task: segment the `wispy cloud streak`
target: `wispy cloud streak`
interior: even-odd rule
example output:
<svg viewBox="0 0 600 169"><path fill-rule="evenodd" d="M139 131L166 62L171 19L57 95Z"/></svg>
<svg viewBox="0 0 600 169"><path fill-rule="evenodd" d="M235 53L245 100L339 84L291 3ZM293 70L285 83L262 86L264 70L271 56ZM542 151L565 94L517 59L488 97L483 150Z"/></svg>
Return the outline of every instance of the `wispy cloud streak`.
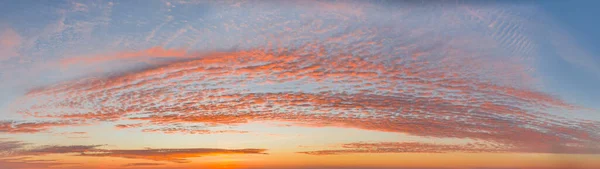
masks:
<svg viewBox="0 0 600 169"><path fill-rule="evenodd" d="M153 149L149 148L145 149L102 149L102 145L79 145L59 146L55 145L35 146L18 141L0 141L0 155L7 157L29 157L42 156L50 154L64 154L77 156L98 157L112 157L123 158L140 159L158 161L164 161L182 163L187 163L189 158L225 154L266 154L266 149L230 149L208 148L192 148L170 149Z"/></svg>
<svg viewBox="0 0 600 169"><path fill-rule="evenodd" d="M83 125L82 121L80 120L57 120L51 121L45 120L47 121L0 121L0 133L33 133L44 132L48 130L53 127L70 126Z"/></svg>
<svg viewBox="0 0 600 169"><path fill-rule="evenodd" d="M334 149L310 151L299 152L297 153L312 155L334 155L360 153L458 153L523 153L536 152L547 153L546 150L533 148L509 146L500 144L478 143L456 144L438 144L414 142L379 142L375 143L363 142L359 142L355 143L349 143L338 146L342 149ZM596 154L600 152L600 147L571 147L565 150L562 146L563 149L556 151L551 152L553 153L590 154Z"/></svg>

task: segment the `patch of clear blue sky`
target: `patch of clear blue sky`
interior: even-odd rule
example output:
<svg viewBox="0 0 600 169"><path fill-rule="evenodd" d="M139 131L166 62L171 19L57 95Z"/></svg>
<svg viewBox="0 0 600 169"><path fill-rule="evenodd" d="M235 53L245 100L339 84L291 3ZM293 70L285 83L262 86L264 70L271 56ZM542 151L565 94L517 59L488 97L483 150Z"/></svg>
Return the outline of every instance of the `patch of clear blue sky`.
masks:
<svg viewBox="0 0 600 169"><path fill-rule="evenodd" d="M51 23L55 21L57 16L57 10L69 7L70 3L66 1L41 1L23 0L21 1L1 1L0 4L0 21L9 22L11 26L16 28L20 30L19 32L30 29L35 28L42 28L46 25Z"/></svg>
<svg viewBox="0 0 600 169"><path fill-rule="evenodd" d="M574 1L562 0L550 0L548 1L536 1L542 9L575 39L578 46L589 53L596 65L600 65L600 50L599 46L600 42L600 24L597 17L600 16L600 12L597 8L600 3L600 1L592 0L585 1L583 0ZM600 109L600 79L599 72L589 71L578 65L570 64L556 55L551 48L546 51L541 51L541 55L545 55L539 70L545 74L545 79L549 88L562 95L567 99L576 103Z"/></svg>

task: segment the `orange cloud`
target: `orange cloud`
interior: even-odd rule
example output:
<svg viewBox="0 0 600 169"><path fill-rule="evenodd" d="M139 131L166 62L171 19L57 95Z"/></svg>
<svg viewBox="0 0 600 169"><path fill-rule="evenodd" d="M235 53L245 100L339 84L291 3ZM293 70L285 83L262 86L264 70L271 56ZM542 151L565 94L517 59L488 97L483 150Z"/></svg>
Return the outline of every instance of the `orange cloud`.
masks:
<svg viewBox="0 0 600 169"><path fill-rule="evenodd" d="M397 44L400 50L391 55L380 51L382 42L381 32L392 31L385 28L375 28L352 31L322 41L302 43L292 47L269 47L227 52L199 53L187 53L197 59L128 72L116 76L69 81L32 90L18 102L34 104L21 110L23 114L38 118L71 119L98 121L136 120L145 125L117 125L116 128L141 128L141 131L171 133L213 133L213 130L174 127L170 124L200 124L208 126L235 125L259 121L286 121L297 125L314 127L331 126L390 132L406 133L411 135L446 138L468 138L515 147L533 152L551 151L556 146L566 149L581 147L594 147L593 143L600 141L597 121L585 121L554 116L549 112L557 110L566 112L577 111L582 107L570 104L552 95L531 89L519 81L523 79L533 80L532 76L524 72L526 65L508 61L498 66L497 61L481 57L479 52L456 48L463 42L456 40L448 43L425 39L421 42L415 42L420 36L412 37ZM107 58L128 58L134 55L115 55ZM346 40L348 44L333 46ZM70 110L61 112L47 110ZM404 39L399 35L394 39Z"/></svg>
<svg viewBox="0 0 600 169"><path fill-rule="evenodd" d="M51 128L55 127L79 125L83 124L81 122L76 120L72 121L66 120L63 120L59 121L48 121L32 122L10 121L0 121L0 133L34 133L46 131Z"/></svg>
<svg viewBox="0 0 600 169"><path fill-rule="evenodd" d="M427 8L417 8L392 14L389 18L410 18L404 22L389 22L395 20L384 20L385 29L370 22L357 22L351 25L348 21L359 20L372 15L365 4L352 4L317 2L309 5L319 6L317 14L300 14L303 20L288 20L289 24L272 23L277 19L266 16L251 22L237 23L233 20L224 27L215 26L216 29L248 29L252 32L262 33L280 29L285 31L263 40L267 47L205 54L161 47L62 60L63 65L103 63L125 60L145 61L150 58L197 58L172 64L161 65L108 77L83 79L32 90L18 103L32 103L19 111L33 118L101 122L136 121L140 123L115 125L119 129L138 129L143 132L208 134L244 131L212 130L212 126L231 126L261 121L285 121L297 126L316 127L333 126L441 138L466 138L500 146L507 149L414 143L402 143L346 144L337 152L452 152L472 151L497 152L595 153L600 136L597 132L600 127L599 121L582 120L552 115L553 111L574 112L581 109L549 94L534 90L536 86L527 86L534 80L526 63L509 59L514 56L493 56L485 51L499 51L492 47L507 44L514 49L505 53L536 51L524 32L528 32L517 17L513 22L492 21L497 28L489 31L499 44L483 45L484 40L465 35L461 30L472 30L469 23L457 22L458 31L452 28L439 32L437 24L446 26L448 18L480 19L477 23L489 24L487 15L499 12L466 11L473 17L454 13L454 8L437 10L443 19L423 17L405 17L404 12L422 15L419 11ZM188 151L168 150L96 150L88 155L148 159L161 158L155 153L174 152L161 160L178 162L190 156ZM0 130L11 133L44 131L60 125L21 125L12 124L3 126ZM253 24L268 21L269 27L252 29ZM503 17L510 18L522 13L501 11ZM288 46L282 47L279 40L291 38ZM172 39L182 35L189 28L185 28L175 34ZM164 23L151 32L150 39ZM428 24L415 23L409 20L423 21ZM218 33L219 39L229 35ZM465 45L477 49L462 49ZM319 18L305 22L305 18ZM369 8L377 10L390 10L383 8ZM187 125L200 125L203 127L191 127ZM193 39L212 40L193 37Z"/></svg>
<svg viewBox="0 0 600 169"><path fill-rule="evenodd" d="M165 124L178 123L202 123L210 125L233 125L259 121L287 121L306 126L336 126L392 132L398 132L425 136L482 139L488 141L502 143L508 146L533 147L531 151L549 150L550 145L579 146L599 140L600 136L592 132L595 128L575 128L569 126L576 121L559 121L543 111L552 108L571 110L576 107L544 93L508 86L503 86L481 81L477 78L466 76L462 77L454 75L462 73L443 67L453 64L446 64L430 69L425 61L409 61L405 64L399 63L388 65L349 55L337 55L328 57L306 56L289 51L278 55L257 50L227 53L215 53L196 60L163 66L108 79L92 79L84 83L67 83L30 92L27 97L43 97L60 95L64 97L50 97L53 102L58 102L50 107L88 110L78 100L104 106L95 113L45 114L23 112L38 117L49 117L71 119L117 120L123 118L146 121L163 129L145 129L141 131L179 132L183 130L170 128ZM193 86L264 83L268 80L275 84L296 82L311 83L325 87L352 84L347 93L324 88L316 93L308 93L291 91L282 93L259 93L241 92L232 88L200 89ZM136 117L128 117L142 112L155 112Z"/></svg>
<svg viewBox="0 0 600 169"><path fill-rule="evenodd" d="M119 129L134 128L142 127L144 125L141 123L137 123L135 124L119 124L115 126L115 127Z"/></svg>

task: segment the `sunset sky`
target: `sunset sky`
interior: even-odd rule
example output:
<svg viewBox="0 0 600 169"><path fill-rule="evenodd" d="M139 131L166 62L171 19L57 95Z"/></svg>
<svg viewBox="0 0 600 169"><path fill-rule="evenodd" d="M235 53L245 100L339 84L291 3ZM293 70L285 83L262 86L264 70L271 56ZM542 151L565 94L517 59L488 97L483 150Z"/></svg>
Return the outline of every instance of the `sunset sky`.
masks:
<svg viewBox="0 0 600 169"><path fill-rule="evenodd" d="M144 0L104 1L99 0L69 1L0 0L0 169L41 169L50 168L85 169L176 168L239 169L389 169L600 169L600 45L597 3L580 1L225 1Z"/></svg>

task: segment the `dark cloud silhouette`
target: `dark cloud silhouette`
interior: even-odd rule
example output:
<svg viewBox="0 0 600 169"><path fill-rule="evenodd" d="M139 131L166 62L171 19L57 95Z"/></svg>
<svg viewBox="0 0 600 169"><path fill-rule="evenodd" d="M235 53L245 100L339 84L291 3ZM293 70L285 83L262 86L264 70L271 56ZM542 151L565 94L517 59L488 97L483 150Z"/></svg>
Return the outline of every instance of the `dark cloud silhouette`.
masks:
<svg viewBox="0 0 600 169"><path fill-rule="evenodd" d="M42 156L50 154L68 154L77 156L98 157L113 157L139 159L158 161L164 161L182 163L186 163L188 158L225 154L266 154L266 149L229 149L207 148L192 148L170 149L131 149L127 150L121 149L102 149L102 145L81 145L59 146L55 145L35 146L27 146L28 144L18 141L0 141L0 155L7 157L22 157L26 158L32 156ZM39 161L32 161L22 160L19 162L41 162Z"/></svg>
<svg viewBox="0 0 600 169"><path fill-rule="evenodd" d="M155 166L166 165L163 163L129 163L122 166L127 167L145 166Z"/></svg>

